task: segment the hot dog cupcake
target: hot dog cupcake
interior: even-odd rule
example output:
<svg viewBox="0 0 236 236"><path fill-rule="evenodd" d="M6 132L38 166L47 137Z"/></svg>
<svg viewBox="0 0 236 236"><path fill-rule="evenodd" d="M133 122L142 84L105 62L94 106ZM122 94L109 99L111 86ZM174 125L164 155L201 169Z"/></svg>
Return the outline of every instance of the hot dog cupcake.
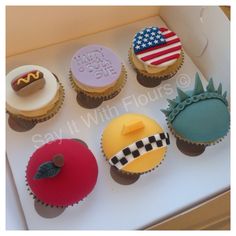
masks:
<svg viewBox="0 0 236 236"><path fill-rule="evenodd" d="M113 53L111 49L105 47L100 45L89 45L80 49L73 55L70 66L70 78L72 86L77 93L77 100L80 105L86 108L94 108L99 106L103 101L108 100L118 95L124 85L126 81L127 74L124 66L119 58Z"/></svg>
<svg viewBox="0 0 236 236"><path fill-rule="evenodd" d="M116 170L120 175L123 174L124 178L134 178L134 176L138 177L142 174L150 171L160 165L164 158L167 148L170 143L169 136L158 123L145 115L131 113L122 115L112 120L106 127L102 136L101 147L105 157L107 159L113 170Z"/></svg>
<svg viewBox="0 0 236 236"><path fill-rule="evenodd" d="M175 33L168 29L163 27L147 27L135 34L129 54L129 58L132 65L137 73L137 79L140 84L146 87L154 87L160 84L162 80L169 79L174 76L183 64L184 56L182 45L179 37Z"/></svg>
<svg viewBox="0 0 236 236"><path fill-rule="evenodd" d="M219 142L228 133L230 124L230 117L228 103L226 98L227 92L222 93L222 86L221 82L216 90L212 79L210 79L205 91L204 89L198 73L196 73L194 90L185 92L178 88L177 87L178 96L172 100L168 100L169 104L168 108L162 111L165 115L169 128L177 139L177 146L185 155L196 156L204 152L206 147Z"/></svg>
<svg viewBox="0 0 236 236"><path fill-rule="evenodd" d="M18 131L23 131L32 128L36 123L45 121L54 116L62 105L64 98L64 90L62 85L54 74L45 68L41 66L35 65L25 65L15 69L11 71L7 74L6 83L6 108L9 115L9 125L13 128Z"/></svg>
<svg viewBox="0 0 236 236"><path fill-rule="evenodd" d="M65 208L79 202L84 199L87 195L91 193L95 186L98 174L98 166L95 157L85 144L77 140L69 139L63 139L59 140L56 140L46 144L37 149L31 156L26 169L26 182L31 195L45 206L58 207Z"/></svg>

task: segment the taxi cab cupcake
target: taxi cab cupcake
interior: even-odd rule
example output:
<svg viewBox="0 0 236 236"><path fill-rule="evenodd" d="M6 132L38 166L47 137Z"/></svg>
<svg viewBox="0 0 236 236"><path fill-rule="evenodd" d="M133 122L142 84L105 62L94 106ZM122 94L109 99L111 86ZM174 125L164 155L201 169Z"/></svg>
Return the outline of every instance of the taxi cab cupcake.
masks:
<svg viewBox="0 0 236 236"><path fill-rule="evenodd" d="M84 143L73 139L61 139L59 140L55 140L42 146L35 151L30 158L26 170L26 182L29 188L30 194L38 201L45 205L44 206L59 207L66 208L64 207L72 206L77 203L86 198L86 196L92 192L96 184L98 173L98 168L96 160L93 154Z"/></svg>
<svg viewBox="0 0 236 236"><path fill-rule="evenodd" d="M229 131L230 125L230 116L227 98L227 92L222 93L222 83L219 84L218 88L215 88L212 78L210 79L206 88L204 89L198 73L196 73L195 80L195 85L193 90L185 92L178 88L177 87L178 96L174 99L168 100L169 104L168 108L161 111L165 114L169 128L177 139L177 146L185 155L196 156L204 152L206 147L217 143L223 139Z"/></svg>
<svg viewBox="0 0 236 236"><path fill-rule="evenodd" d="M80 49L73 55L70 66L70 79L73 87L77 93L77 100L79 104L83 107L88 108L94 108L99 106L103 101L111 99L119 94L126 81L127 74L125 68L120 59L112 50L108 48L101 45L89 45Z"/></svg>
<svg viewBox="0 0 236 236"><path fill-rule="evenodd" d="M162 80L168 79L174 76L183 64L184 56L182 45L180 39L176 34L176 33L164 27L146 27L140 31L135 34L129 54L130 61L137 73L137 79L140 84L146 87L154 87L160 84Z"/></svg>
<svg viewBox="0 0 236 236"><path fill-rule="evenodd" d="M159 124L154 120L142 114L131 113L127 113L112 120L106 127L102 135L101 147L105 157L113 169L124 175L124 177L131 178L150 171L160 165L164 158L167 148L170 143L169 134L165 132Z"/></svg>
<svg viewBox="0 0 236 236"><path fill-rule="evenodd" d="M32 128L36 124L47 120L54 116L58 111L62 105L64 98L64 90L62 85L54 74L47 69L41 66L35 65L23 65L25 66L18 67L14 69L7 74L6 81L6 109L9 116L9 125L14 129L18 131L25 131Z"/></svg>

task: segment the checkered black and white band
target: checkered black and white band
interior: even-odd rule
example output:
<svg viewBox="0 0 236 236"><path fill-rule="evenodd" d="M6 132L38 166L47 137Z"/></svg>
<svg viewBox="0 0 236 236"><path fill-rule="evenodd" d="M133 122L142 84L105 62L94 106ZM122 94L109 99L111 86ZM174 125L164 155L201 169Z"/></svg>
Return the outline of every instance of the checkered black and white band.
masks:
<svg viewBox="0 0 236 236"><path fill-rule="evenodd" d="M167 133L159 133L154 135L153 135L142 139L137 141L126 147L111 158L109 159L109 163L114 166L118 169L121 169L129 163L133 161L142 155L150 151L162 148L170 144L169 134Z"/></svg>

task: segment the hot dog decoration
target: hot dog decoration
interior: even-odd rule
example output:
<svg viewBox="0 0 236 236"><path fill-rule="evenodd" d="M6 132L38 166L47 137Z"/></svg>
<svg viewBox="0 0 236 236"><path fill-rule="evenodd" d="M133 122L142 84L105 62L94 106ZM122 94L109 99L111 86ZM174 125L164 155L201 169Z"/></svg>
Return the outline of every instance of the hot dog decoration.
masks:
<svg viewBox="0 0 236 236"><path fill-rule="evenodd" d="M44 76L42 72L38 70L33 70L16 77L11 83L11 85L13 89L18 95L25 96L33 93L44 87L45 83L45 81Z"/></svg>

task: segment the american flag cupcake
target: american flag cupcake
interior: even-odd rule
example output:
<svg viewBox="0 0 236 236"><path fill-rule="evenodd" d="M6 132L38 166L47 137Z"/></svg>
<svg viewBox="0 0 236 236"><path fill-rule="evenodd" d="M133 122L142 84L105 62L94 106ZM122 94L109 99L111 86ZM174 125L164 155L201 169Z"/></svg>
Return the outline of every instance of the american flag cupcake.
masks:
<svg viewBox="0 0 236 236"><path fill-rule="evenodd" d="M137 79L140 84L146 87L154 87L160 84L162 80L168 79L172 77L177 73L178 69L182 66L184 57L182 45L179 37L175 33L168 29L163 27L148 27L143 29L135 34L129 54L130 61L134 68L137 72Z"/></svg>

